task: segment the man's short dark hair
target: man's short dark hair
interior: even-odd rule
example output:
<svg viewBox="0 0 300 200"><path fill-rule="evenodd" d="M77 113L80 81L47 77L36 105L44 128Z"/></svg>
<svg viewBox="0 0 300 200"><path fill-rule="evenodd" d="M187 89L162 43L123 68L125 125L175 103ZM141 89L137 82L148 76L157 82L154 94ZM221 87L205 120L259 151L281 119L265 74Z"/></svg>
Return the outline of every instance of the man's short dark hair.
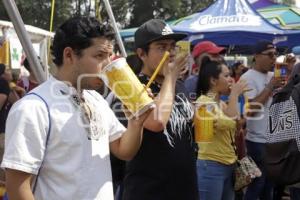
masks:
<svg viewBox="0 0 300 200"><path fill-rule="evenodd" d="M51 52L53 56L53 61L57 66L61 66L63 63L63 52L66 47L71 47L76 53L80 57L82 50L87 48L92 45L92 38L105 37L109 39L113 39L114 34L110 26L106 24L101 24L96 18L92 17L74 17L69 19L60 26L56 31L56 32L51 49Z"/></svg>
<svg viewBox="0 0 300 200"><path fill-rule="evenodd" d="M27 71L32 72L32 70L29 62L27 56L24 60L23 65ZM37 57L44 71L44 67L40 57L38 55Z"/></svg>
<svg viewBox="0 0 300 200"><path fill-rule="evenodd" d="M27 58L26 57L23 63L24 66L27 71L31 72L31 68L29 62Z"/></svg>

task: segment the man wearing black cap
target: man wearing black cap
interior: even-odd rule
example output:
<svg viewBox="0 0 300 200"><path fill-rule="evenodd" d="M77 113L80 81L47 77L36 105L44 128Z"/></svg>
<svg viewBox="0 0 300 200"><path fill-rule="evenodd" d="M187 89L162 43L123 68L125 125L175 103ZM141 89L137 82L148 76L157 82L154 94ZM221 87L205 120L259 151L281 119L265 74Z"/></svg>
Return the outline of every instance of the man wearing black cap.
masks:
<svg viewBox="0 0 300 200"><path fill-rule="evenodd" d="M264 151L266 140L267 120L269 109L272 99L272 95L274 90L282 85L282 81L281 78L274 78L271 71L275 63L277 54L275 46L271 42L265 41L260 41L255 45L254 52L254 59L255 63L254 67L242 75L241 79L247 80L250 91L246 93L250 103L250 111L248 114L247 123L247 128L246 143L248 155L252 157L262 172L262 176L251 183L248 187L245 196L245 200L252 200L260 198L267 200L272 199L272 188L270 183L267 179L264 170L262 160L262 155L264 155ZM255 109L256 109L256 112L250 112Z"/></svg>
<svg viewBox="0 0 300 200"><path fill-rule="evenodd" d="M176 51L176 41L183 39L187 35L181 34L174 34L170 27L164 21L153 19L148 21L138 28L135 34L136 53L143 63L143 66L139 78L145 85L152 75L163 56L166 51L170 51L170 56L159 73L151 87L153 93L157 95L155 100L156 107L147 119L144 125L144 133L141 147L134 159L127 164L124 186L123 200L151 200L155 199L167 200L184 199L193 200L197 199L196 171L195 162L195 151L191 127L193 114L193 109L184 95L176 86L176 82L181 73L184 73L187 60L187 56L175 57Z"/></svg>

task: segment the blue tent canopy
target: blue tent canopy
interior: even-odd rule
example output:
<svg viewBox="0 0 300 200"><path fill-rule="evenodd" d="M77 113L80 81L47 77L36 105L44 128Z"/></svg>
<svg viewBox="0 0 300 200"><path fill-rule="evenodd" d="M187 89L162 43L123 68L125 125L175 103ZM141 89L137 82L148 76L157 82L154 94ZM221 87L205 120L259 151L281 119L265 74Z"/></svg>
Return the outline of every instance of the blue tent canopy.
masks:
<svg viewBox="0 0 300 200"><path fill-rule="evenodd" d="M278 4L261 9L258 10L261 15L265 18L267 19L273 24L283 29L300 29L300 9L296 7L289 6L283 5Z"/></svg>
<svg viewBox="0 0 300 200"><path fill-rule="evenodd" d="M120 32L121 36L125 42L134 42L134 34L137 29L138 28L128 28L130 29L126 29L120 30Z"/></svg>
<svg viewBox="0 0 300 200"><path fill-rule="evenodd" d="M200 41L207 40L213 41L219 45L229 46L238 45L242 46L248 45L252 45L259 40L266 40L273 41L278 46L292 47L300 44L300 31L287 31L276 27L263 18L258 12L253 9L247 0L218 0L208 8L202 11L181 19L176 23L172 27L175 32L183 32L188 34L188 40L194 44Z"/></svg>
<svg viewBox="0 0 300 200"><path fill-rule="evenodd" d="M256 10L267 7L277 5L279 5L269 0L251 0L249 1L251 4L253 9L254 8Z"/></svg>

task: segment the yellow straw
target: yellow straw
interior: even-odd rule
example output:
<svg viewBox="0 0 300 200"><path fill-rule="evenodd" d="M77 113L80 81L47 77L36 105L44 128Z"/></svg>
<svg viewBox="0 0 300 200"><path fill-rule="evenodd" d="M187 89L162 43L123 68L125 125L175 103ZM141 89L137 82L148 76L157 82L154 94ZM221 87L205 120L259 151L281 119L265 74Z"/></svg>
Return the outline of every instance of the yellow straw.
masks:
<svg viewBox="0 0 300 200"><path fill-rule="evenodd" d="M170 53L167 51L164 53L164 55L155 71L154 72L147 84L145 88L145 90L149 88L152 83L155 79L158 73L165 62L167 58L168 58Z"/></svg>
<svg viewBox="0 0 300 200"><path fill-rule="evenodd" d="M55 7L55 0L52 0L51 7L52 5L51 10L50 25L49 31L52 32L53 26L54 11Z"/></svg>
<svg viewBox="0 0 300 200"><path fill-rule="evenodd" d="M50 21L50 25L49 32L52 32L53 28L54 11L55 7L55 0L52 0L51 7L51 12ZM48 41L48 59L50 56L50 47L51 43L50 45L51 38L49 36Z"/></svg>

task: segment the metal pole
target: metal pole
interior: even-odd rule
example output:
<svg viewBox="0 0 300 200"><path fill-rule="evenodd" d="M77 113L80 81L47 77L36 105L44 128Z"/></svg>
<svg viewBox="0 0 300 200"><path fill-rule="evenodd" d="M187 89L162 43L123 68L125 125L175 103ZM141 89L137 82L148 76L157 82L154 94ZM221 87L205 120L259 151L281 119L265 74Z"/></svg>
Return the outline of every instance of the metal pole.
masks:
<svg viewBox="0 0 300 200"><path fill-rule="evenodd" d="M41 83L46 80L46 76L45 76L40 63L34 50L28 34L25 29L24 23L19 12L14 0L3 0L3 3L10 18L13 24L19 39L22 45L27 57L32 70L36 77L39 83Z"/></svg>
<svg viewBox="0 0 300 200"><path fill-rule="evenodd" d="M125 57L127 57L127 54L124 47L123 42L120 35L115 19L114 15L111 8L110 4L108 0L103 0L107 11L111 21L112 21L113 26L117 40L118 43L122 54Z"/></svg>

